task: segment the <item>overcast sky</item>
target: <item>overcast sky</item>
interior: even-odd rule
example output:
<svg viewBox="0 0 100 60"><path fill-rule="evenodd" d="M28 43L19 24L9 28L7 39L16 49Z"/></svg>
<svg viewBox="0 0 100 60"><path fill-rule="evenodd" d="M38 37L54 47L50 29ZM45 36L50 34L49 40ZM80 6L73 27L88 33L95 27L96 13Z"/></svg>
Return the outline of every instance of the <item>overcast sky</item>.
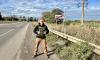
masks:
<svg viewBox="0 0 100 60"><path fill-rule="evenodd" d="M15 15L20 16L29 16L36 17L40 17L42 12L46 11L50 11L54 8L57 7L61 9L65 12L66 18L71 19L80 19L81 15L81 6L80 8L76 7L77 2L73 0L0 0L0 10L3 16ZM89 0L88 2L88 6L89 7L85 8L85 18L88 19L100 19L100 0Z"/></svg>

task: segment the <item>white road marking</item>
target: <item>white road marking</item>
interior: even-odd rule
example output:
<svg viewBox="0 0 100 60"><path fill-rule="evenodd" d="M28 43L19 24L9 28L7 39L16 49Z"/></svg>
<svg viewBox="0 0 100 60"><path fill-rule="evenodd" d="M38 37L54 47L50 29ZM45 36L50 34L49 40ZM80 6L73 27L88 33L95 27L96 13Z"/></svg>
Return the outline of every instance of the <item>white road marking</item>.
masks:
<svg viewBox="0 0 100 60"><path fill-rule="evenodd" d="M15 60L14 58L18 59L17 60L21 60L20 57L21 56L15 56L16 54L20 55L20 50L18 53L18 51L22 45L22 44L24 41L26 34L27 29L29 25L28 23L26 26L19 30L19 32L17 32L11 39L10 38L8 42L1 47L0 48L0 60Z"/></svg>
<svg viewBox="0 0 100 60"><path fill-rule="evenodd" d="M1 37L14 30L15 29L12 29L0 35L0 37Z"/></svg>

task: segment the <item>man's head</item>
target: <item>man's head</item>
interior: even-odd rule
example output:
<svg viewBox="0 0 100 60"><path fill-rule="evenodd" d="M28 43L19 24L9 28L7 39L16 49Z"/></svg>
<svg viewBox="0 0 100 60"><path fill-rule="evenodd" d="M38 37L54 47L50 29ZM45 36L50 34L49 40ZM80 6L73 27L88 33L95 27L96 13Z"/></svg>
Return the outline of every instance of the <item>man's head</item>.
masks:
<svg viewBox="0 0 100 60"><path fill-rule="evenodd" d="M43 25L45 21L46 20L42 17L41 17L38 22L41 24L39 25Z"/></svg>

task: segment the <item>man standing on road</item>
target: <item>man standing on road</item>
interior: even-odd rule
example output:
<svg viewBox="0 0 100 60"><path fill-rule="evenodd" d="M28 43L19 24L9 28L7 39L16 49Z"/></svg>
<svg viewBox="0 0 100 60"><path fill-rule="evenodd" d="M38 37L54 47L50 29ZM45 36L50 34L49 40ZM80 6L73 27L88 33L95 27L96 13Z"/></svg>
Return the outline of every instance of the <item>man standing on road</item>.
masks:
<svg viewBox="0 0 100 60"><path fill-rule="evenodd" d="M40 43L41 41L42 43L42 47L43 45L45 55L48 57L47 45L46 38L46 34L50 33L49 32L48 28L45 24L44 21L45 23L45 19L43 17L39 19L38 24L39 25L36 25L33 31L36 35L35 47L34 52L34 56L32 57L36 57L37 55L38 47Z"/></svg>

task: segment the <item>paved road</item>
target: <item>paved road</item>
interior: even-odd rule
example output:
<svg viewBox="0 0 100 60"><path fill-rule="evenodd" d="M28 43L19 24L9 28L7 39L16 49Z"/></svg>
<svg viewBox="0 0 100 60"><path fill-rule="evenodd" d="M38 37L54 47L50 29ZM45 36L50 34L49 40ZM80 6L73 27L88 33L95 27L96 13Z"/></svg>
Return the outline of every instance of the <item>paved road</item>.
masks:
<svg viewBox="0 0 100 60"><path fill-rule="evenodd" d="M33 53L32 50L34 49L34 45L35 37L32 31L33 29L32 24L30 23L16 23L12 24L6 24L2 25L1 23L0 28L0 60L59 60L59 59L53 52L49 47L49 52L50 58L49 59L47 58L46 57L43 53L43 49L41 45L39 46L38 57L34 58L32 58Z"/></svg>
<svg viewBox="0 0 100 60"><path fill-rule="evenodd" d="M24 38L25 32L27 29L27 27L25 27L29 24L27 23L15 23L13 24L6 24L2 25L4 24L0 25L0 60L12 60L17 51L21 45L25 37ZM19 42L19 40L20 40L20 41Z"/></svg>
<svg viewBox="0 0 100 60"><path fill-rule="evenodd" d="M19 50L19 53L17 54L17 57L19 57L19 60L61 60L57 57L57 55L54 53L54 49L51 49L50 47L48 47L49 53L48 54L49 54L49 58L46 57L43 52L43 48L42 45L40 43L39 50L38 50L38 56L36 58L32 58L33 52L32 50L34 50L34 45L35 43L34 42L35 42L35 38L36 38L35 35L33 34L33 32L32 32L34 28L32 26L31 24L29 26L27 31L27 33L23 44L21 50ZM17 58L16 60L18 60ZM20 55L20 56L19 56Z"/></svg>
<svg viewBox="0 0 100 60"><path fill-rule="evenodd" d="M14 34L16 34L20 29L24 27L26 23L17 23L13 24L9 24L5 25L7 24L1 25L0 26L0 47L8 41L9 41L10 38L14 36Z"/></svg>

